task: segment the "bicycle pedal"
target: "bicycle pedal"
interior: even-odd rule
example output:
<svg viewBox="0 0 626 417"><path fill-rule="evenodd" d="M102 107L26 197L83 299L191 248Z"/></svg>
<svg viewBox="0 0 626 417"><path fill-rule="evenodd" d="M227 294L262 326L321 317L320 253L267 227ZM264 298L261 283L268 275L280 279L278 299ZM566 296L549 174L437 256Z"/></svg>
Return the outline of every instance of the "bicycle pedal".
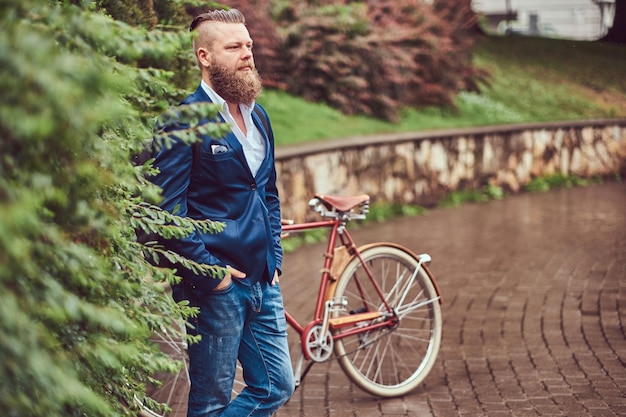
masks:
<svg viewBox="0 0 626 417"><path fill-rule="evenodd" d="M353 310L350 310L349 313L350 314L352 315L357 314L363 313L368 311L365 307L361 307L361 308Z"/></svg>

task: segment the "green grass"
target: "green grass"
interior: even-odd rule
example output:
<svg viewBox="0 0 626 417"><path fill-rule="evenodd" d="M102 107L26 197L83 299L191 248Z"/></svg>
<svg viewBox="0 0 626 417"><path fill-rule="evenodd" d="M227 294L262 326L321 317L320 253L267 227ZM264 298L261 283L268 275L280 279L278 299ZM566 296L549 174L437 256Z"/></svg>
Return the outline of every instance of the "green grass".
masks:
<svg viewBox="0 0 626 417"><path fill-rule="evenodd" d="M551 175L532 179L525 187L529 192L546 192L552 189L563 188L568 188L576 186L587 186L591 184L598 184L604 182L604 178L598 177L589 179L581 178L577 176L568 176L560 174Z"/></svg>
<svg viewBox="0 0 626 417"><path fill-rule="evenodd" d="M390 123L363 116L347 116L320 103L311 103L275 90L266 90L258 101L269 110L278 146L324 139L388 133L515 123L626 117L626 48L621 46L592 42L522 37L486 37L475 46L475 64L490 71L489 84L483 86L480 94L463 92L456 99L457 110L434 108L404 110L400 123Z"/></svg>
<svg viewBox="0 0 626 417"><path fill-rule="evenodd" d="M468 202L484 202L492 200L499 200L505 197L505 194L502 188L498 186L487 185L487 186L474 190L459 190L449 193L445 198L438 202L437 206L445 208L456 207Z"/></svg>

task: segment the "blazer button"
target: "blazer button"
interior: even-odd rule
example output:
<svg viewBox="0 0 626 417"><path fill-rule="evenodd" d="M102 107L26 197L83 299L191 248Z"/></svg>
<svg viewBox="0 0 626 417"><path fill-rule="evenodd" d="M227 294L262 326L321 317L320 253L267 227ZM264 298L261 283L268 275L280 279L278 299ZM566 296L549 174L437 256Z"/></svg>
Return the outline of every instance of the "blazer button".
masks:
<svg viewBox="0 0 626 417"><path fill-rule="evenodd" d="M257 189L257 185L254 183L250 185L250 189L253 191L255 191Z"/></svg>

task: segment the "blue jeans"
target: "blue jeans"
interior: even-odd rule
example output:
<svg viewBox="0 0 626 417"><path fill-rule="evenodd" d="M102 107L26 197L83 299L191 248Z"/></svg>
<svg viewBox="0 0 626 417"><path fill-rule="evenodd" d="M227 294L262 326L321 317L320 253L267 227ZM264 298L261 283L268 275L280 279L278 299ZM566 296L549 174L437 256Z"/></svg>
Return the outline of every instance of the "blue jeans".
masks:
<svg viewBox="0 0 626 417"><path fill-rule="evenodd" d="M203 295L201 300L191 300L201 308L198 316L190 320L194 328L189 333L201 335L201 342L190 344L189 349L191 387L188 405L188 417L253 417L270 416L292 396L294 389L294 381L289 352L282 296L278 285L272 286L265 282L246 286L233 279L232 285L224 290ZM237 360L241 362L246 387L236 398L230 401Z"/></svg>

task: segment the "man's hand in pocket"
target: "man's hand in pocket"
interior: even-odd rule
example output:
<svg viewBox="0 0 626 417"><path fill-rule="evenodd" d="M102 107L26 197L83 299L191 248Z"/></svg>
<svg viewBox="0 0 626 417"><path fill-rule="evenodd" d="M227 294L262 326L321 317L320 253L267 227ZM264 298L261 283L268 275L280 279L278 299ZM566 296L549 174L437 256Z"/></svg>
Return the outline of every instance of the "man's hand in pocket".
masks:
<svg viewBox="0 0 626 417"><path fill-rule="evenodd" d="M246 277L246 274L229 266L227 266L228 273L224 276L219 284L215 287L213 291L220 291L225 289L229 287L233 278L242 279Z"/></svg>

